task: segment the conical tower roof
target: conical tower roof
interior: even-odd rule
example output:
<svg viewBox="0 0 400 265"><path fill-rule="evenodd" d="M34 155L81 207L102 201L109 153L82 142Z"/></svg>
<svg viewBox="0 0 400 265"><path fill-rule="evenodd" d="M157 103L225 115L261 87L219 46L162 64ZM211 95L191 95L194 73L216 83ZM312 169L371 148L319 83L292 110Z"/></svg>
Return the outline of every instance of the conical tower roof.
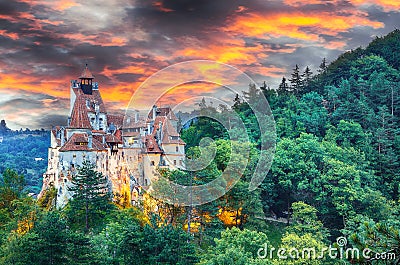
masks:
<svg viewBox="0 0 400 265"><path fill-rule="evenodd" d="M80 77L80 79L93 79L94 77L90 70L89 69L87 63Z"/></svg>

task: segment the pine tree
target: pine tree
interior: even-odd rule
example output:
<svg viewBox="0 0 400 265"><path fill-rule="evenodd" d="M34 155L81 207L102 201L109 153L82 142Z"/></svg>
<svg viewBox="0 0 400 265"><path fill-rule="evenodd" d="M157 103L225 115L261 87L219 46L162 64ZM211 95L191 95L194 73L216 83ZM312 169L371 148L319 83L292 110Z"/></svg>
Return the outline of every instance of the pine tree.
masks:
<svg viewBox="0 0 400 265"><path fill-rule="evenodd" d="M260 94L260 90L258 89L254 83L251 83L250 82L248 91L243 91L243 94L245 99L247 103L251 104L258 100L259 94Z"/></svg>
<svg viewBox="0 0 400 265"><path fill-rule="evenodd" d="M100 173L94 170L95 165L88 161L84 161L81 167L78 168L78 172L72 179L73 186L70 190L74 193L73 198L69 204L72 217L76 224L80 225L83 224L86 232L100 221L111 208L111 200L109 194L107 182L107 178Z"/></svg>
<svg viewBox="0 0 400 265"><path fill-rule="evenodd" d="M234 101L234 103L232 107L232 109L239 110L240 104L241 106L241 101L239 95L240 94L236 94Z"/></svg>
<svg viewBox="0 0 400 265"><path fill-rule="evenodd" d="M282 77L282 80L278 88L278 94L284 93L289 91L289 87L287 83L287 81L285 77Z"/></svg>
<svg viewBox="0 0 400 265"><path fill-rule="evenodd" d="M327 63L326 58L323 58L323 59L320 65L318 71L317 69L318 74L320 74L324 73L327 69Z"/></svg>
<svg viewBox="0 0 400 265"><path fill-rule="evenodd" d="M308 86L310 83L312 76L313 73L312 73L311 69L307 66L302 76L304 81L302 82L304 82L304 86Z"/></svg>
<svg viewBox="0 0 400 265"><path fill-rule="evenodd" d="M303 86L303 81L301 75L300 76L299 66L296 64L295 68L292 70L294 71L291 75L292 78L288 80L291 82L291 86L294 92L297 94L302 90Z"/></svg>

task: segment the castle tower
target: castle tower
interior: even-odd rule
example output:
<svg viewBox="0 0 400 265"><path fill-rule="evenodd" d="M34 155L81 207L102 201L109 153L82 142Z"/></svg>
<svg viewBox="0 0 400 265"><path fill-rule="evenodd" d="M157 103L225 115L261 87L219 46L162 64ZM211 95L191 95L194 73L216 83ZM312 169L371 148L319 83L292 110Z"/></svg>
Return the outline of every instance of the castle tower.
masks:
<svg viewBox="0 0 400 265"><path fill-rule="evenodd" d="M94 78L94 77L89 69L87 63L86 65L80 77L79 76L80 82L80 86L83 92L88 95L92 95L92 89L93 91L92 82Z"/></svg>

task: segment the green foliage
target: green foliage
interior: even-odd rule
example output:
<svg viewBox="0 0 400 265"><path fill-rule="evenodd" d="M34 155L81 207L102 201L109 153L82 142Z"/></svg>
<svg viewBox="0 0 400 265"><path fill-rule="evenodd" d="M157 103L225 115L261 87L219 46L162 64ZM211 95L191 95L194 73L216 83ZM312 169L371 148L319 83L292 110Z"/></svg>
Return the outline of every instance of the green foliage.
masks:
<svg viewBox="0 0 400 265"><path fill-rule="evenodd" d="M1 182L0 183L0 208L6 208L10 209L13 201L14 200L20 197L25 186L25 179L23 175L19 175L16 171L10 169L6 169L3 174L3 178Z"/></svg>
<svg viewBox="0 0 400 265"><path fill-rule="evenodd" d="M47 154L50 141L49 133L45 131L33 131L28 134L28 132L24 133L17 133L15 132L6 134L2 143L0 143L0 161L3 161L0 165L0 180L4 171L8 168L14 169L17 173L25 176L27 186L26 188L28 192L39 193L42 186L42 176L46 169L47 165ZM35 158L42 158L43 160L36 161Z"/></svg>
<svg viewBox="0 0 400 265"><path fill-rule="evenodd" d="M376 221L361 215L356 216L350 220L349 225L346 229L343 230L343 233L348 236L351 244L360 249L365 249L367 248L371 250L369 254L371 258L367 259L361 256L357 262L370 264L369 263L373 262L376 253L381 254L387 253L387 260L382 260L382 264L388 262L391 264L396 264L400 262L400 223L398 219L399 210L398 205L393 207L392 214L388 215L385 220ZM377 264L381 264L378 260Z"/></svg>
<svg viewBox="0 0 400 265"><path fill-rule="evenodd" d="M44 194L39 198L37 203L38 203L39 206L44 208L48 210L51 210L55 208L56 199L57 195L57 191L54 186L51 186L48 190L44 191Z"/></svg>
<svg viewBox="0 0 400 265"><path fill-rule="evenodd" d="M318 256L322 253L322 250L328 247L316 236L312 234L308 233L300 236L300 235L293 233L286 233L282 239L282 243L279 248L285 250L285 252L280 254L283 258L277 257L272 264L277 265L287 265L285 264L294 265L311 265L328 264L325 257L325 259Z"/></svg>
<svg viewBox="0 0 400 265"><path fill-rule="evenodd" d="M210 265L223 265L234 264L245 265L249 264L253 265L258 264L272 264L268 260L264 260L258 257L259 248L263 248L264 244L269 244L267 236L261 232L251 231L246 229L242 230L234 227L231 229L227 229L221 233L221 239L215 239L215 246L208 248L206 252L202 256L199 264Z"/></svg>
<svg viewBox="0 0 400 265"><path fill-rule="evenodd" d="M304 235L308 233L313 235L314 237L320 239L318 240L323 240L327 238L327 231L323 226L322 222L318 220L317 213L317 209L305 203L300 201L301 202L294 202L291 207L292 213L293 211L292 218L292 222L286 231L294 233L298 235Z"/></svg>
<svg viewBox="0 0 400 265"><path fill-rule="evenodd" d="M111 197L108 189L107 178L100 173L94 170L95 166L88 161L84 161L81 167L78 168L78 173L72 177L72 182L73 186L69 189L73 193L73 197L69 203L68 213L70 221L74 226L79 227L86 232L91 228L101 225L103 219L113 208L111 202Z"/></svg>
<svg viewBox="0 0 400 265"><path fill-rule="evenodd" d="M139 219L134 218L127 212L123 212L118 215L118 220L115 220L106 225L103 230L92 238L92 244L96 253L98 264L183 264L193 264L197 262L197 258L195 254L195 246L190 242L191 238L180 228L174 227L170 224L163 224L159 225L158 220L155 216L151 223L142 226Z"/></svg>
<svg viewBox="0 0 400 265"><path fill-rule="evenodd" d="M67 222L58 212L50 212L41 214L40 219L35 224L33 229L24 234L10 234L7 244L3 250L3 257L2 264L72 264L92 264L93 257L90 250L87 239L80 235L68 229ZM86 245L81 243L86 241Z"/></svg>

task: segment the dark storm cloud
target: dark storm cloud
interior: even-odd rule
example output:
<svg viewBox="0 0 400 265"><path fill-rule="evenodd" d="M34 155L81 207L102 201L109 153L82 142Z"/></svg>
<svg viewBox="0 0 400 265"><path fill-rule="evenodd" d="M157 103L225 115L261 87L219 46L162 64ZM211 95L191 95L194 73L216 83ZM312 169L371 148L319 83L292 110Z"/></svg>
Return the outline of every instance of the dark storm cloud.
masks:
<svg viewBox="0 0 400 265"><path fill-rule="evenodd" d="M137 81L141 76L140 74L131 74L127 73L125 74L116 74L115 77L116 77L118 81L125 82L129 83Z"/></svg>
<svg viewBox="0 0 400 265"><path fill-rule="evenodd" d="M0 109L6 109L11 108L20 110L23 109L27 110L28 109L34 109L39 108L43 106L40 102L36 101L33 101L27 98L15 98L1 103L0 105Z"/></svg>
<svg viewBox="0 0 400 265"><path fill-rule="evenodd" d="M35 122L34 125L36 128L41 128L50 129L54 126L66 126L67 124L67 116L62 114L48 114L38 118Z"/></svg>
<svg viewBox="0 0 400 265"><path fill-rule="evenodd" d="M67 116L67 112L69 109L69 100L50 96L46 94L39 94L30 95L18 94L11 96L10 100L1 101L0 106L0 112L5 115L1 116L10 124L10 128L15 129L28 127L32 129L43 128L49 129L53 125L62 125L66 124ZM16 115L20 118L15 119Z"/></svg>
<svg viewBox="0 0 400 265"><path fill-rule="evenodd" d="M128 11L128 16L131 20L132 25L139 25L149 32L153 32L162 33L172 37L188 35L201 38L206 36L197 36L199 32L209 32L213 30L217 30L218 26L223 25L228 17L234 13L246 1L240 0L223 0L219 1L211 0L199 0L195 1L189 0L166 0L158 2L160 4L155 6L153 1L138 1L138 5Z"/></svg>
<svg viewBox="0 0 400 265"><path fill-rule="evenodd" d="M0 14L13 15L14 15L20 12L28 11L29 9L29 5L26 3L10 0L6 0L4 1L0 1Z"/></svg>
<svg viewBox="0 0 400 265"><path fill-rule="evenodd" d="M20 95L16 98L11 99L0 103L0 109L11 108L18 110L30 110L50 108L54 109L55 108L63 109L67 107L69 103L68 100L54 97L50 96L46 94L33 94L35 95L28 96Z"/></svg>

